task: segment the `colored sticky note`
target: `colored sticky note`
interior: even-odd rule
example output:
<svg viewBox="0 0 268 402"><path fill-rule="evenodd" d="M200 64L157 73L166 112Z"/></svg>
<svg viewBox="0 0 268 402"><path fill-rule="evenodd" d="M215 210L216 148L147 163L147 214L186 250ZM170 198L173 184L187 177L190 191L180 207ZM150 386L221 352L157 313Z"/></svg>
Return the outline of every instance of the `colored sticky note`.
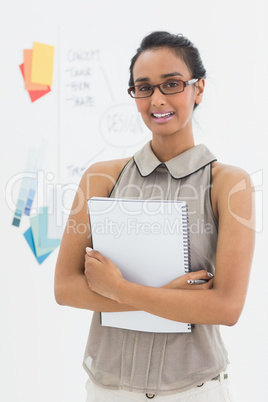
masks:
<svg viewBox="0 0 268 402"><path fill-rule="evenodd" d="M31 226L24 234L24 236L27 242L33 253L39 264L41 264L50 254L50 252L46 254L42 254L44 255L38 257L36 254L35 248L32 231Z"/></svg>
<svg viewBox="0 0 268 402"><path fill-rule="evenodd" d="M51 91L50 87L49 90L43 91L28 91L31 101L34 102L42 97Z"/></svg>
<svg viewBox="0 0 268 402"><path fill-rule="evenodd" d="M41 247L40 244L40 233L45 229L39 225L39 217L38 215L30 218L31 227L33 238L35 249L36 256L39 257L45 254L52 252L55 248L55 246L51 247Z"/></svg>
<svg viewBox="0 0 268 402"><path fill-rule="evenodd" d="M32 57L32 49L25 49L24 52L24 75L25 85L25 89L29 91L44 91L49 89L50 88L46 85L36 84L31 82L31 77Z"/></svg>
<svg viewBox="0 0 268 402"><path fill-rule="evenodd" d="M52 247L56 248L60 243L61 240L56 238L52 239L53 238L48 238L48 207L41 207L39 213L39 225L42 229L39 234L40 235L39 242L40 246L43 247Z"/></svg>
<svg viewBox="0 0 268 402"><path fill-rule="evenodd" d="M54 51L54 46L44 44L36 42L34 42L33 50L32 55L31 78L31 82L34 83L46 85L51 86L53 79L53 73Z"/></svg>
<svg viewBox="0 0 268 402"><path fill-rule="evenodd" d="M48 88L47 90L40 90L28 91L31 101L33 102L37 100L52 90L50 88L48 85L47 89ZM22 64L19 66L23 77L24 79L24 64Z"/></svg>

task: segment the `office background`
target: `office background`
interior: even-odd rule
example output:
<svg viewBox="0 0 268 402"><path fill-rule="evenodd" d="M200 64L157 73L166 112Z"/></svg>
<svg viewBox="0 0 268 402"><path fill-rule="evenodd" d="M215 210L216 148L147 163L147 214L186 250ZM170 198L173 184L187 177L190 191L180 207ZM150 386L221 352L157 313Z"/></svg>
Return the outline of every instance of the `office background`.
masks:
<svg viewBox="0 0 268 402"><path fill-rule="evenodd" d="M216 2L211 0L182 2L175 0L122 1L51 1L16 0L5 4L0 14L0 100L1 222L0 285L1 317L0 367L1 373L0 400L7 402L85 401L86 374L81 366L91 318L91 312L56 305L53 292L54 269L58 250L58 244L69 206L82 173L87 166L96 161L131 155L151 137L136 112L134 101L127 94L129 62L143 36L154 30L167 30L173 33L182 33L193 41L199 49L207 70L206 91L202 105L195 111L194 124L196 143L205 143L223 163L241 166L249 172L256 189L257 211L256 248L247 300L240 321L232 328L222 327L222 333L229 353L231 364L229 369L235 401L266 401L268 316L267 275L267 185L267 73L268 69L267 44L268 33L264 8L265 0ZM23 50L36 49L37 44L45 44L53 53L53 80L48 89L34 94L26 90L21 65L27 65ZM19 201L23 201L23 189L28 191L28 214L18 215ZM35 248L33 240L41 242Z"/></svg>

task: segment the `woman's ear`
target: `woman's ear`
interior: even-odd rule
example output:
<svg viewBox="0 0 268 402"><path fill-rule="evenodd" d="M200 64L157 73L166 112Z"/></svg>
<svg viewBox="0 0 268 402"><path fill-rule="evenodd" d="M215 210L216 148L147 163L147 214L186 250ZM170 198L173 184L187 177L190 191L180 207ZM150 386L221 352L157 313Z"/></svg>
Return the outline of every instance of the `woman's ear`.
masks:
<svg viewBox="0 0 268 402"><path fill-rule="evenodd" d="M205 79L201 78L195 85L196 94L195 99L195 104L200 104L202 100L203 95L205 87Z"/></svg>

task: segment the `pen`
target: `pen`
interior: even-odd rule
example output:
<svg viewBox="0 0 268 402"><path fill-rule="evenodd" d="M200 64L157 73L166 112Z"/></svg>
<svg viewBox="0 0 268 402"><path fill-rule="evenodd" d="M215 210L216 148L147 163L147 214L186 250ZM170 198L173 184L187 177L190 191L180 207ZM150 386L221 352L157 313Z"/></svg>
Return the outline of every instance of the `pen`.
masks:
<svg viewBox="0 0 268 402"><path fill-rule="evenodd" d="M207 280L199 279L197 280L188 280L187 282L190 284L203 284L207 282Z"/></svg>

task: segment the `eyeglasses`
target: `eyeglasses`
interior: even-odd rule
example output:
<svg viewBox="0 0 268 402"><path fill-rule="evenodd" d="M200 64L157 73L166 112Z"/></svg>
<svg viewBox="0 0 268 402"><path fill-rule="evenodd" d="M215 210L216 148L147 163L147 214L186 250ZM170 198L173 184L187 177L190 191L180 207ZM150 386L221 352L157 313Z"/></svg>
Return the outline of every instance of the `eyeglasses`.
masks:
<svg viewBox="0 0 268 402"><path fill-rule="evenodd" d="M128 89L128 93L131 97L136 99L139 98L147 98L153 95L154 91L156 87L159 89L162 94L167 95L171 95L183 92L185 88L186 87L191 85L197 82L199 80L197 79L192 79L188 81L177 80L167 81L156 85L144 84L129 87Z"/></svg>

